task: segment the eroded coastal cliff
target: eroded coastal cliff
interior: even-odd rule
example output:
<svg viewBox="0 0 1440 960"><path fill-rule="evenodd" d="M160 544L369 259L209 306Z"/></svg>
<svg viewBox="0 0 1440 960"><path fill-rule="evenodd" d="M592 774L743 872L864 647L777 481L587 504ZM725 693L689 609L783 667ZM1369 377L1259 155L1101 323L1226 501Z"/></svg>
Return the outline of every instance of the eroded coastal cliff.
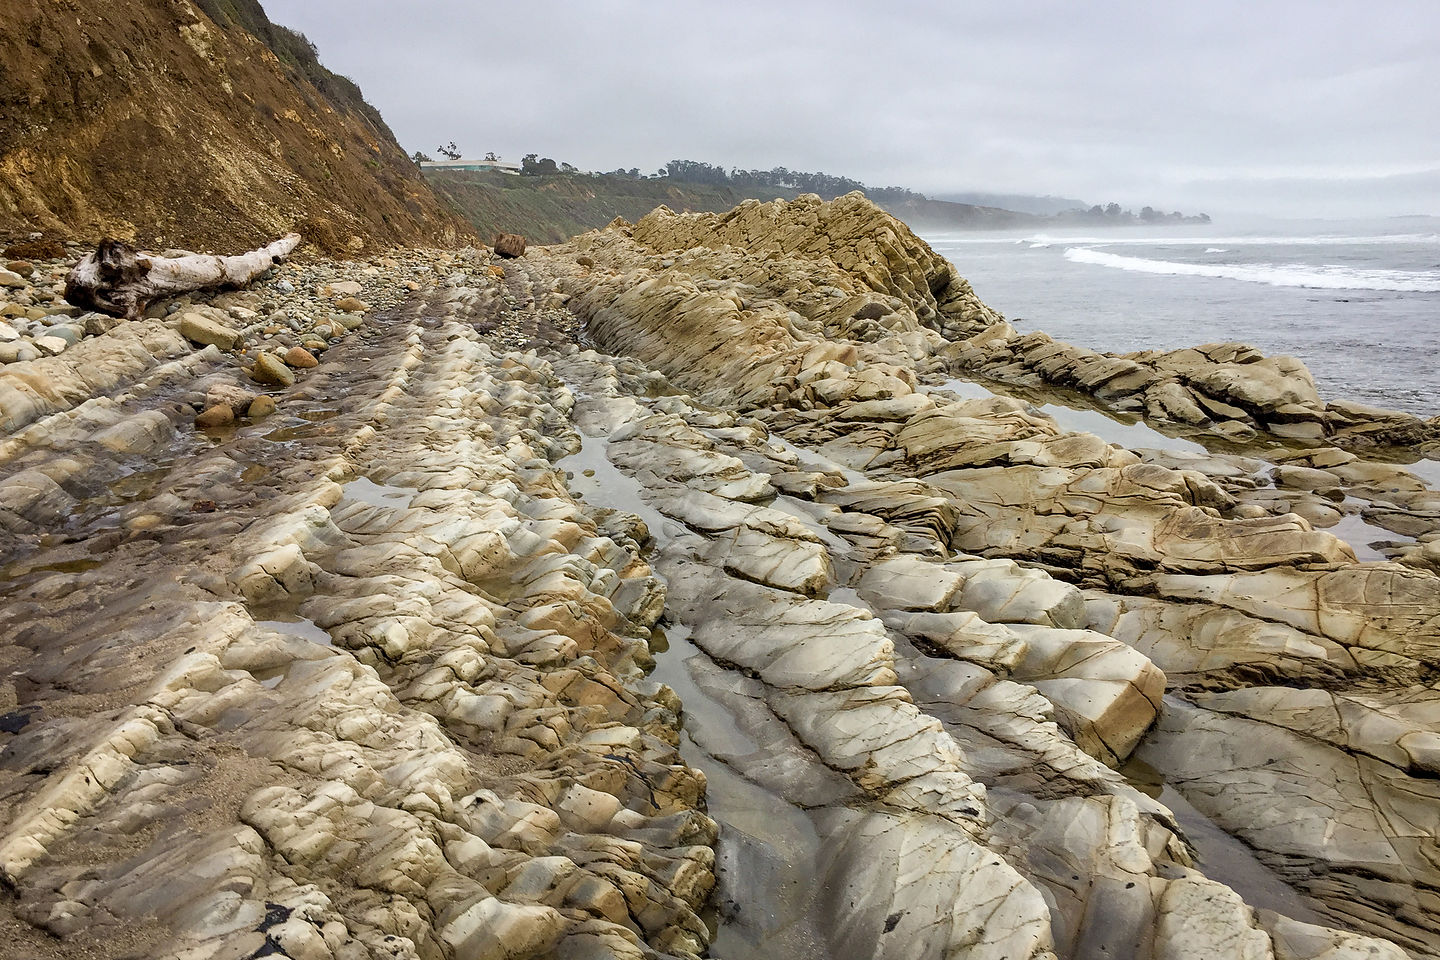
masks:
<svg viewBox="0 0 1440 960"><path fill-rule="evenodd" d="M293 227L303 230L312 249L334 254L381 250L396 244L452 244L473 232L430 190L377 111L366 102L354 83L323 68L306 38L271 22L257 0L116 0L6 0L0 15L0 235L44 230L47 243L57 238L93 242L107 235L154 245L222 249L239 245L256 246Z"/></svg>
<svg viewBox="0 0 1440 960"><path fill-rule="evenodd" d="M1015 330L903 224L856 196L741 205L725 215L656 212L502 262L487 249L398 249L366 261L300 260L247 290L162 304L138 322L79 315L58 298L73 255L3 273L14 361L0 368L0 872L0 934L16 956L383 958L666 957L1383 959L1440 955L1439 495L1401 462L1427 450L1436 424L1319 398L1302 366L1231 343L1160 355L1104 356ZM1132 447L1060 425L1057 400L1081 401L1184 439Z"/></svg>

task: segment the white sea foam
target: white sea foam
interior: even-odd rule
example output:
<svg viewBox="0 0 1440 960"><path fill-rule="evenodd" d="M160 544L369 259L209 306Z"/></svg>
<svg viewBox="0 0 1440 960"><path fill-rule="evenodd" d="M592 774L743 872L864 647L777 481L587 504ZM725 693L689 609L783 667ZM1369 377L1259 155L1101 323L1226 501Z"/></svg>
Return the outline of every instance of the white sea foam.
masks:
<svg viewBox="0 0 1440 960"><path fill-rule="evenodd" d="M1215 253L1223 253L1228 252L1226 248L1212 247L1208 247L1204 252L1208 254Z"/></svg>
<svg viewBox="0 0 1440 960"><path fill-rule="evenodd" d="M1286 287L1345 290L1371 290L1413 292L1440 292L1440 271L1408 271L1385 269L1362 269L1330 264L1277 264L1183 263L1126 256L1083 247L1070 247L1064 253L1065 258L1073 262L1143 273L1221 278Z"/></svg>
<svg viewBox="0 0 1440 960"><path fill-rule="evenodd" d="M1319 246L1344 245L1440 245L1440 233L1412 233L1351 236L1199 236L1148 235L1143 237L1127 236L1072 236L1039 234L1026 238L1030 244L1076 244L1109 246L1130 245L1163 246L1200 245L1222 247L1251 246Z"/></svg>

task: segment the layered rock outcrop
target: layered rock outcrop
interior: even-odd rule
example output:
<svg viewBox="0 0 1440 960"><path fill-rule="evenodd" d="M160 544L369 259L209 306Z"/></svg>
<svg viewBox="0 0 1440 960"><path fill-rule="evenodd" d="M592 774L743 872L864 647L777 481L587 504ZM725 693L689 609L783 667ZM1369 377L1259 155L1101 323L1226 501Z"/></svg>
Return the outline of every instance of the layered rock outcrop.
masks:
<svg viewBox="0 0 1440 960"><path fill-rule="evenodd" d="M1352 449L1393 446L1415 448L1423 452L1440 452L1440 418L1423 419L1410 414L1319 397L1311 374L1297 358L1285 356L1266 357L1252 347L1239 343L1210 344L1186 349L1115 354L1103 353L1057 341L1042 332L1020 334L1007 324L1000 324L946 347L942 353L956 373L981 376L1005 383L1054 386L1076 390L1112 410L1144 416L1147 420L1211 432L1225 438L1247 440L1270 437L1291 441L1321 441Z"/></svg>
<svg viewBox="0 0 1440 960"><path fill-rule="evenodd" d="M956 337L1004 329L949 267L884 214L855 197L744 207L727 217L656 214L494 267L475 255L349 268L325 276L324 296L379 297L404 279L419 295L367 313L273 396L275 412L195 433L196 411L253 402L232 354L174 344L182 316L88 337L85 365L11 363L0 378L48 377L0 446L5 546L0 619L0 862L12 893L0 921L28 949L183 957L693 957L702 955L873 958L1231 957L1288 960L1440 956L1436 718L1440 579L1422 563L1376 562L1280 503L1310 509L1334 489L1420 525L1426 486L1402 470L1328 448L1251 457L1136 451L1064 429L1025 401L940 387ZM289 266L242 309L298 311L299 267ZM114 354L127 358L112 378L81 383ZM587 322L582 336L563 325L564 306Z"/></svg>
<svg viewBox="0 0 1440 960"><path fill-rule="evenodd" d="M575 240L601 276L564 281L600 345L641 357L712 402L740 405L795 447L826 459L833 474L778 483L783 495L869 512L882 526L865 526L853 589L883 617L893 644L901 637L928 656L957 657L997 675L1032 684L1074 744L1113 764L1123 759L1157 712L1161 726L1141 754L1183 787L1224 781L1231 789L1196 795L1195 806L1235 833L1338 920L1392 938L1412 950L1435 952L1436 930L1426 914L1438 878L1420 865L1436 840L1423 823L1437 811L1422 766L1405 765L1417 807L1374 817L1351 816L1328 794L1301 800L1298 787L1286 787L1276 810L1307 809L1305 826L1285 828L1231 796L1269 804L1268 779L1240 752L1205 753L1208 766L1183 759L1186 718L1214 713L1203 690L1252 690L1262 703L1274 684L1363 697L1398 682L1427 704L1435 656L1427 637L1440 586L1430 571L1356 561L1354 548L1295 514L1261 509L1260 486L1225 461L1196 460L1197 469L1060 430L1023 401L959 399L923 386L923 372L964 362L964 351L1012 339L1003 324L990 323L966 341L948 345L904 296L862 337L841 334L843 308L825 309L825 295L838 302L851 291L831 278L835 259L774 261L730 245L723 218L661 215L682 222L666 231L616 230ZM1110 372L1184 383L1236 408L1275 414L1250 421L1275 437L1303 418L1291 406L1325 412L1298 366L1228 348L1135 359ZM1415 483L1405 471L1320 447L1308 466L1274 465L1273 482L1293 490L1297 504L1315 490L1360 491L1382 502L1375 485L1382 475ZM1354 797L1394 788L1391 770L1352 766L1337 753L1312 755L1296 741L1256 731L1245 744L1296 770L1321 770ZM953 559L917 575L887 559L921 545L917 513L938 536L937 549L1026 562L984 589ZM1398 863L1382 885L1363 881L1378 861L1357 862L1342 847L1301 841L1343 824ZM748 224L777 224L771 249L799 249L785 204L746 214ZM1177 670L1173 710L1160 710L1148 669ZM1429 743L1425 721L1402 722L1385 742ZM802 216L817 224L854 215L847 205L815 203ZM1039 569L1091 589L1068 600L1048 586ZM732 234L763 250L752 226ZM1062 367L1071 348L1056 344L1050 354ZM1160 909L1152 932L1174 921ZM846 563L836 558L837 582L846 582ZM651 292L682 289L685 294L653 299ZM926 277L928 266L917 258L912 275Z"/></svg>

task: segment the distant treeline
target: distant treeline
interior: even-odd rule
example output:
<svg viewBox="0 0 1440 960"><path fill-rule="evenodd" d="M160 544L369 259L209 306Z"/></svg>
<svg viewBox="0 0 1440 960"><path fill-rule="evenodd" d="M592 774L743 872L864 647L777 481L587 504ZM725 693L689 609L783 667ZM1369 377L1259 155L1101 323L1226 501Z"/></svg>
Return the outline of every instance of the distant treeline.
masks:
<svg viewBox="0 0 1440 960"><path fill-rule="evenodd" d="M891 186L872 188L852 178L819 172L793 171L780 166L769 170L731 168L690 160L672 160L657 171L656 176L682 182L746 188L756 187L787 190L835 198L859 189L876 202L926 198L922 195L902 187ZM617 170L612 173L623 175L638 175L638 170Z"/></svg>
<svg viewBox="0 0 1440 960"><path fill-rule="evenodd" d="M879 204L931 201L926 195L903 187L891 186L874 188L852 178L819 172L793 171L781 166L768 170L732 168L691 160L672 160L648 177L635 168L613 170L608 175L641 179L666 179L676 182L747 188L779 189L837 197L858 189ZM1080 206L1042 218L1059 222L1104 225L1182 223L1210 223L1210 218L1205 214L1190 216L1177 212L1165 213L1147 205L1137 214L1112 202L1106 205ZM541 173L556 172L554 161L538 160L531 154L526 160L526 172ZM560 169L575 170L569 164L563 164Z"/></svg>
<svg viewBox="0 0 1440 960"><path fill-rule="evenodd" d="M602 172L580 171L576 166L533 153L522 156L518 178L484 170L470 173L425 171L434 188L484 235L493 230L527 232L537 238L556 240L605 224L618 215L634 220L662 202L678 210L726 210L745 199L791 199L810 192L828 200L858 190L883 208L912 225L948 229L1032 228L1058 225L1109 226L1209 223L1209 216L1162 212L1146 205L1138 214L1112 203L1085 208L1080 202L1044 197L1051 210L1069 201L1074 206L1048 214L930 198L916 191L896 186L873 188L851 177L777 167L767 170L732 167L678 158L648 174L635 167ZM450 160L460 158L460 149L453 142L437 149ZM429 160L427 155L416 153L415 161ZM491 152L485 160L497 160Z"/></svg>
<svg viewBox="0 0 1440 960"><path fill-rule="evenodd" d="M857 190L862 191L877 202L896 202L909 199L924 200L924 196L908 189L895 186L872 188L855 179L819 172L793 171L781 166L768 170L730 168L692 160L672 160L652 174L642 173L639 168L619 168L600 175L637 180L669 180L673 182L728 187L739 189L762 188L769 190L793 191L798 194L813 193L832 198ZM521 160L521 171L523 175L544 176L581 173L573 165L527 153ZM428 159L425 155L417 154L416 159Z"/></svg>
<svg viewBox="0 0 1440 960"><path fill-rule="evenodd" d="M1211 223L1211 218L1206 214L1186 215L1176 211L1167 214L1145 205L1138 215L1112 202L1105 206L1095 205L1087 209L1077 209L1054 215L1057 221L1108 225L1184 223Z"/></svg>

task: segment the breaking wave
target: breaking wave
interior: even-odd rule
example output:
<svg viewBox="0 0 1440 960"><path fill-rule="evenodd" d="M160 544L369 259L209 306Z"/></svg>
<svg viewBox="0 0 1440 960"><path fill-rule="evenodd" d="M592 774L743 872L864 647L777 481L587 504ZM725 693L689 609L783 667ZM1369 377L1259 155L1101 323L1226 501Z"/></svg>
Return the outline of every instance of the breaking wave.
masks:
<svg viewBox="0 0 1440 960"><path fill-rule="evenodd" d="M1391 234L1351 236L1336 235L1318 236L1214 236L1196 237L1156 235L1142 237L1068 236L1041 233L1027 237L1025 242L1033 244L1082 244L1166 246L1202 245L1209 246L1321 246L1344 245L1440 245L1440 233Z"/></svg>
<svg viewBox="0 0 1440 960"><path fill-rule="evenodd" d="M1337 265L1256 263L1250 264L1216 263L1185 263L1126 256L1083 247L1071 247L1064 252L1065 260L1135 272L1168 275L1195 276L1229 279L1286 287L1344 290L1366 290L1412 292L1440 292L1440 271L1409 271L1386 269L1361 269Z"/></svg>

